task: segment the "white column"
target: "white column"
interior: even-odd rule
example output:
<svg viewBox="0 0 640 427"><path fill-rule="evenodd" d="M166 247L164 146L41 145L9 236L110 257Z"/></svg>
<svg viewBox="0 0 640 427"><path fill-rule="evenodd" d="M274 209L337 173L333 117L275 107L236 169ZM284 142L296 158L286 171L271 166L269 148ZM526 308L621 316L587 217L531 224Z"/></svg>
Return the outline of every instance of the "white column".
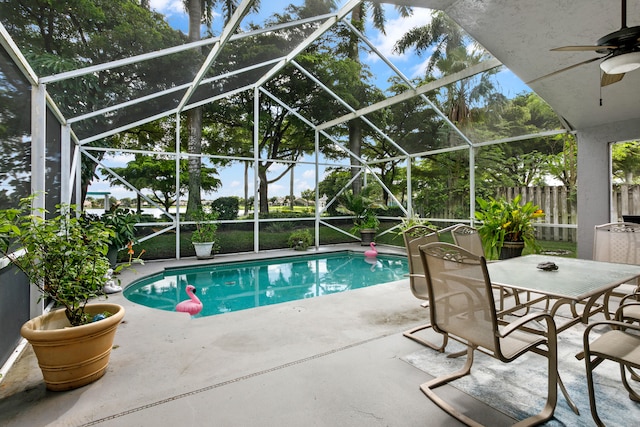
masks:
<svg viewBox="0 0 640 427"><path fill-rule="evenodd" d="M32 103L31 114L31 192L36 195L33 201L33 208L38 209L45 208L46 172L46 109L46 87L42 84L32 86L32 91L31 98ZM43 313L43 301L37 302L40 297L40 291L34 286L30 286L30 316L33 318Z"/></svg>

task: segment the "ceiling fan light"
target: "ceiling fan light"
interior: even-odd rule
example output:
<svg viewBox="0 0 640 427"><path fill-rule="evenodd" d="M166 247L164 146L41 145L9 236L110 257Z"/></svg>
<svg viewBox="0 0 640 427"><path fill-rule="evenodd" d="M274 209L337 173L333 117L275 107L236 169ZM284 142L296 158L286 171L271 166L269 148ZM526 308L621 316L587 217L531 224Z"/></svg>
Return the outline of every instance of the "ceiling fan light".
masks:
<svg viewBox="0 0 640 427"><path fill-rule="evenodd" d="M600 66L603 71L608 74L623 74L634 70L640 67L640 52L633 52L611 57L600 63Z"/></svg>

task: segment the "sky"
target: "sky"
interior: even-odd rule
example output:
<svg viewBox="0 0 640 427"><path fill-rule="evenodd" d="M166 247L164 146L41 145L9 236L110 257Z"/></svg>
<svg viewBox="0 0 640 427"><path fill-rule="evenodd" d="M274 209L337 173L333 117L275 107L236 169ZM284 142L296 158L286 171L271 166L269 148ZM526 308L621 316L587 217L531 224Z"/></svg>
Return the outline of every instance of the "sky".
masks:
<svg viewBox="0 0 640 427"><path fill-rule="evenodd" d="M392 6L384 5L386 9L385 14L387 21L385 35L370 26L364 32L372 43L398 68L409 78L424 76L428 55L418 57L410 52L400 55L393 51L393 47L397 40L409 29L429 22L431 14L429 9L415 8L410 18L400 18ZM235 166L218 169L223 186L214 193L203 193L203 199L208 200L226 196L242 196L244 189L244 170L242 166ZM188 17L183 6L183 0L151 0L150 5L152 9L165 15L168 23L173 27L187 33ZM294 192L298 197L303 190L315 188L315 169L313 165L300 165L295 168L294 179ZM290 0L284 1L262 0L259 14L250 13L242 22L260 22L263 18L282 11L282 4L296 3L301 4L303 0ZM395 73L374 54L364 58L374 75L374 80L383 90L388 86L387 79ZM502 72L500 78L500 83L507 96L513 96L528 89L523 83L509 72ZM122 186L110 187L106 182L94 182L89 191L110 191L115 198L134 197L134 193ZM289 195L290 178L288 174L284 178L269 186L269 197ZM125 166L127 158L111 158L109 166ZM270 177L278 175L284 166L270 168ZM214 25L212 29L215 34L219 34L222 27ZM253 194L253 180L251 180L248 193ZM325 172L325 167L320 167L321 181ZM300 161L314 161L310 156ZM347 1L337 1L340 6ZM214 23L222 20L214 18Z"/></svg>

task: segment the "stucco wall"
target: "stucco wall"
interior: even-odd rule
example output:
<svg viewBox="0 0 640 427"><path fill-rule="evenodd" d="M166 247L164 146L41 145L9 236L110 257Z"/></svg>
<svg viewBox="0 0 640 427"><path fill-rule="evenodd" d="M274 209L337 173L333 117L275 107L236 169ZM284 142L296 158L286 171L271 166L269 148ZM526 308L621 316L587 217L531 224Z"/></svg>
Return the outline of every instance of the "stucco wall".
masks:
<svg viewBox="0 0 640 427"><path fill-rule="evenodd" d="M610 214L611 210L611 182L610 147L611 143L636 139L640 139L640 121L630 120L578 131L578 172L577 195L578 223L578 258L592 259L594 229L595 225L611 222Z"/></svg>

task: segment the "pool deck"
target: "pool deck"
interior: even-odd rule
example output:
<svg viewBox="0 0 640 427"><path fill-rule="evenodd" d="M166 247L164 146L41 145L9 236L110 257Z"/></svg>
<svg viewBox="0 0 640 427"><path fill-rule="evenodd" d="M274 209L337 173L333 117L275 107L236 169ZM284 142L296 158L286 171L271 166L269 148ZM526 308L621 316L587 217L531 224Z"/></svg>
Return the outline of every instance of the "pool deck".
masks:
<svg viewBox="0 0 640 427"><path fill-rule="evenodd" d="M125 320L118 329L107 374L95 383L67 392L46 391L35 357L28 346L0 384L0 426L203 426L461 426L421 393L418 386L432 377L400 359L424 347L402 336L402 332L426 322L428 313L409 291L408 279L357 290L208 317L191 319L189 315L152 309L132 303L119 294L110 295L108 301L123 305L126 310ZM511 425L514 420L450 386L443 386L441 392L476 419L491 426ZM188 266L211 262L185 259L147 263L121 275L122 285L172 266ZM293 251L275 251L256 254L217 255L214 262L255 259L267 256L301 254ZM339 245L319 251L342 249L364 251L367 247ZM379 247L380 252L405 254L401 251Z"/></svg>

